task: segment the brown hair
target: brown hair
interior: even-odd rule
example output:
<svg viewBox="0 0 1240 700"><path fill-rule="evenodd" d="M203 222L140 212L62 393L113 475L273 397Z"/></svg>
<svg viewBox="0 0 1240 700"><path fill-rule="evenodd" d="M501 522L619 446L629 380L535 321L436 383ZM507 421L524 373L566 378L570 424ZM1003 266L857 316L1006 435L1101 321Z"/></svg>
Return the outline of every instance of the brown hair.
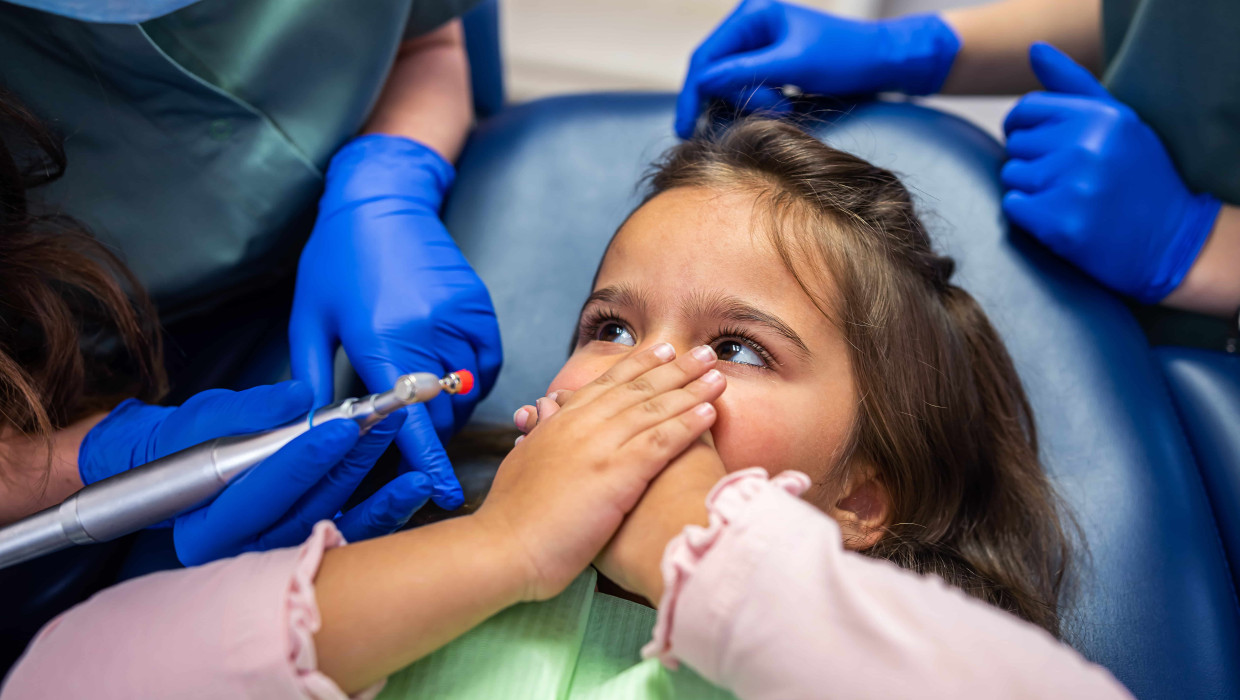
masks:
<svg viewBox="0 0 1240 700"><path fill-rule="evenodd" d="M28 200L29 189L54 181L65 172L65 155L58 139L8 93L0 89L0 420L4 429L47 440L52 432L93 412L106 410L127 396L154 401L166 391L160 337L154 308L137 280L116 255L90 235L81 224L66 216L36 211ZM11 480L14 474L0 470L0 479Z"/></svg>
<svg viewBox="0 0 1240 700"><path fill-rule="evenodd" d="M824 457L830 478L840 479L853 465L868 465L885 488L892 507L883 537L865 553L915 571L936 574L964 591L1059 635L1057 603L1071 549L1066 517L1039 462L1034 418L1020 381L1002 341L972 296L950 282L954 260L935 253L906 188L893 173L826 145L791 124L765 119L749 119L671 148L649 177L652 188L647 200L676 187L739 188L754 192L772 217L771 240L787 266L826 317L839 326L848 341L860 400L857 423L841 453ZM835 292L827 299L817 270L828 270Z"/></svg>

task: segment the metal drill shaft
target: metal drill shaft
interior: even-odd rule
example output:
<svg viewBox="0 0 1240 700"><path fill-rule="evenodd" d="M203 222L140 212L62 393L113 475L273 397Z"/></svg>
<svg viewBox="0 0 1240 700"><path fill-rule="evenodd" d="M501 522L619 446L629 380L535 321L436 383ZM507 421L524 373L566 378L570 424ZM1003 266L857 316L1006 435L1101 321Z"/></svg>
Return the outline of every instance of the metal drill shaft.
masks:
<svg viewBox="0 0 1240 700"><path fill-rule="evenodd" d="M313 427L334 419L353 419L364 432L400 408L432 399L442 391L457 393L462 383L456 372L441 378L429 373L414 373L401 376L391 390L359 398L350 398L316 410L299 419L270 430L211 440L89 485L61 503L0 529L0 569L77 544L104 542L159 523L193 509L215 497L228 483Z"/></svg>

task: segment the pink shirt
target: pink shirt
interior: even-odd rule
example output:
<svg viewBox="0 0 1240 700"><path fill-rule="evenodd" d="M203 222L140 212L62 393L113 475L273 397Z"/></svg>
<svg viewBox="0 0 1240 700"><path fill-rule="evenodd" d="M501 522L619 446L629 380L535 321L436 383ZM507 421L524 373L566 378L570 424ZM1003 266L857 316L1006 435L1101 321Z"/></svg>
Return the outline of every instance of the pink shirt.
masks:
<svg viewBox="0 0 1240 700"><path fill-rule="evenodd" d="M708 679L747 700L840 697L1017 697L1128 698L1128 693L1106 670L1090 663L1040 629L968 597L942 582L843 550L835 522L797 497L809 483L805 475L787 471L769 482L763 469L750 469L728 475L710 494L711 526L691 528L670 543L662 564L667 584L654 637L647 650L672 665L682 660ZM317 670L312 638L320 623L312 582L325 550L344 543L332 525L324 521L301 548L251 554L197 568L155 574L105 590L46 625L0 690L2 700L56 697L126 698L345 698L337 686Z"/></svg>

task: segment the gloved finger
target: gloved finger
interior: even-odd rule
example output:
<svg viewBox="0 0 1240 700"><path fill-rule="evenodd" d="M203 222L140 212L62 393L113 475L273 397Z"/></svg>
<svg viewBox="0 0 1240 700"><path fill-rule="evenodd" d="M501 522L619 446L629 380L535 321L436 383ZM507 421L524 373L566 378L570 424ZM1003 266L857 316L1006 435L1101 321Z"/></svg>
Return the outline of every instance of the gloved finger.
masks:
<svg viewBox="0 0 1240 700"><path fill-rule="evenodd" d="M743 90L733 97L732 103L736 105L741 112L750 113L759 111L774 114L785 114L792 110L792 103L784 97L780 88L764 86Z"/></svg>
<svg viewBox="0 0 1240 700"><path fill-rule="evenodd" d="M705 67L721 58L734 54L754 50L772 41L773 33L771 25L776 9L773 4L764 0L742 0L733 10L694 51L691 60L699 67Z"/></svg>
<svg viewBox="0 0 1240 700"><path fill-rule="evenodd" d="M336 339L325 328L321 319L312 314L302 313L295 309L289 325L289 343L291 371L293 378L309 383L313 393L315 407L331 403L334 397L334 362Z"/></svg>
<svg viewBox="0 0 1240 700"><path fill-rule="evenodd" d="M1062 162L1066 160L1061 149L1032 160L1013 158L1008 160L1000 171L1000 179L1005 189L1033 193L1047 189L1053 186L1063 172Z"/></svg>
<svg viewBox="0 0 1240 700"><path fill-rule="evenodd" d="M1037 42L1030 46L1030 63L1035 74L1041 83L1050 91L1093 97L1109 98L1110 94L1102 84L1085 68L1073 60L1061 51L1047 43Z"/></svg>
<svg viewBox="0 0 1240 700"><path fill-rule="evenodd" d="M1096 100L1077 96L1043 92L1032 92L1021 98L1005 118L1003 126L1005 134L1010 135L1014 132L1038 127L1067 120L1081 112L1083 108L1096 104Z"/></svg>
<svg viewBox="0 0 1240 700"><path fill-rule="evenodd" d="M238 518L238 522L246 522L248 529L269 527L281 517L344 458L357 443L360 435L358 425L350 420L333 420L314 428L301 435L228 486L211 505L211 509Z"/></svg>
<svg viewBox="0 0 1240 700"><path fill-rule="evenodd" d="M215 500L206 506L179 518L174 530L174 541L178 557L187 565L201 563L229 553L242 544L257 539L258 535L280 520L294 503L348 453L358 439L358 426L350 420L335 420L314 428L296 438L279 451L227 486Z"/></svg>
<svg viewBox="0 0 1240 700"><path fill-rule="evenodd" d="M409 414L396 439L409 470L425 473L431 479L433 486L432 499L442 508L449 511L458 507L463 503L463 494L451 464L422 403L409 407Z"/></svg>
<svg viewBox="0 0 1240 700"><path fill-rule="evenodd" d="M337 517L335 523L348 542L354 542L391 533L404 526L416 511L422 507L430 497L433 488L430 478L419 472L407 472L398 476L360 504Z"/></svg>
<svg viewBox="0 0 1240 700"><path fill-rule="evenodd" d="M503 362L503 354L502 341L497 321L492 311L487 331L476 335L472 341L477 368L475 375L477 380L476 387L471 394L476 402L485 397L496 382Z"/></svg>
<svg viewBox="0 0 1240 700"><path fill-rule="evenodd" d="M420 371L437 371L442 375L448 372L463 369L472 373L477 381L479 369L474 347L470 338L463 335L442 333L436 335L434 342L435 358L428 358L422 363L432 368ZM479 397L478 389L464 395L454 395L443 393L424 404L441 442L446 442L468 419Z"/></svg>
<svg viewBox="0 0 1240 700"><path fill-rule="evenodd" d="M678 96L675 121L675 132L683 139L691 138L701 107L703 95L699 87L700 75L717 60L734 53L753 50L768 42L770 32L766 15L770 8L761 8L758 3L745 0L738 4L731 14L705 39L693 53L684 83Z"/></svg>
<svg viewBox="0 0 1240 700"><path fill-rule="evenodd" d="M1005 148L1009 158L1032 160L1071 146L1077 141L1078 132L1074 125L1061 123L1048 125L1036 128L1015 131L1006 139Z"/></svg>
<svg viewBox="0 0 1240 700"><path fill-rule="evenodd" d="M379 457L392 441L404 420L406 411L402 410L385 419L359 438L354 447L275 524L264 532L261 539L262 549L268 549L296 545L308 536L316 522L334 517L355 491Z"/></svg>
<svg viewBox="0 0 1240 700"><path fill-rule="evenodd" d="M674 131L681 139L688 139L692 137L700 110L700 97L697 92L696 81L690 73L677 97L674 124Z"/></svg>
<svg viewBox="0 0 1240 700"><path fill-rule="evenodd" d="M1057 219L1057 214L1047 193L1029 194L1017 191L1009 191L1002 197L1002 209L1009 220L1039 240L1057 253L1063 251L1064 242Z"/></svg>
<svg viewBox="0 0 1240 700"><path fill-rule="evenodd" d="M238 392L226 390L209 390L196 395L184 403L168 420L191 420L188 430L168 431L172 437L161 439L162 431L153 436L153 449L156 457L162 457L210 439L259 431L277 426L306 414L312 407L313 397L309 386L302 382L291 380L275 384L260 386Z"/></svg>
<svg viewBox="0 0 1240 700"><path fill-rule="evenodd" d="M459 359L459 364L454 365L448 371L466 370L475 376L475 387L467 394L459 394L455 395L444 393L427 403L426 405L441 441L446 442L461 427L467 422L480 397L480 389L478 385L479 367L472 346L464 357L452 359L455 361Z"/></svg>
<svg viewBox="0 0 1240 700"><path fill-rule="evenodd" d="M728 98L748 90L763 86L765 81L773 72L773 50L769 49L756 50L718 61L702 72L697 81L697 89L700 96Z"/></svg>

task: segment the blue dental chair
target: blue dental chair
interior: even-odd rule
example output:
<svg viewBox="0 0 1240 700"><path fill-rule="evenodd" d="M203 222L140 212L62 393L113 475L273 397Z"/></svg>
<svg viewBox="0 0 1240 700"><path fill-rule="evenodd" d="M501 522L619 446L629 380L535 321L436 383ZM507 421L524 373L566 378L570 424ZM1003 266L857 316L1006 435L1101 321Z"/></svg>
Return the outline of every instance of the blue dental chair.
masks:
<svg viewBox="0 0 1240 700"><path fill-rule="evenodd" d="M1002 146L958 118L906 103L859 104L815 126L818 137L900 173L915 195L939 246L959 262L957 282L977 296L1008 344L1037 413L1044 461L1084 529L1089 552L1067 624L1068 640L1090 659L1107 666L1138 697L1240 698L1240 616L1231 566L1240 565L1240 358L1170 348L1154 352L1122 302L1021 234L1010 232L999 208ZM474 414L477 422L507 425L514 408L541 394L562 363L575 317L607 240L641 196L635 185L649 162L672 143L673 95L599 94L547 99L510 108L479 125L458 165L459 177L445 210L447 225L490 288L497 307L507 353L498 384ZM463 464L463 483L486 482Z"/></svg>

